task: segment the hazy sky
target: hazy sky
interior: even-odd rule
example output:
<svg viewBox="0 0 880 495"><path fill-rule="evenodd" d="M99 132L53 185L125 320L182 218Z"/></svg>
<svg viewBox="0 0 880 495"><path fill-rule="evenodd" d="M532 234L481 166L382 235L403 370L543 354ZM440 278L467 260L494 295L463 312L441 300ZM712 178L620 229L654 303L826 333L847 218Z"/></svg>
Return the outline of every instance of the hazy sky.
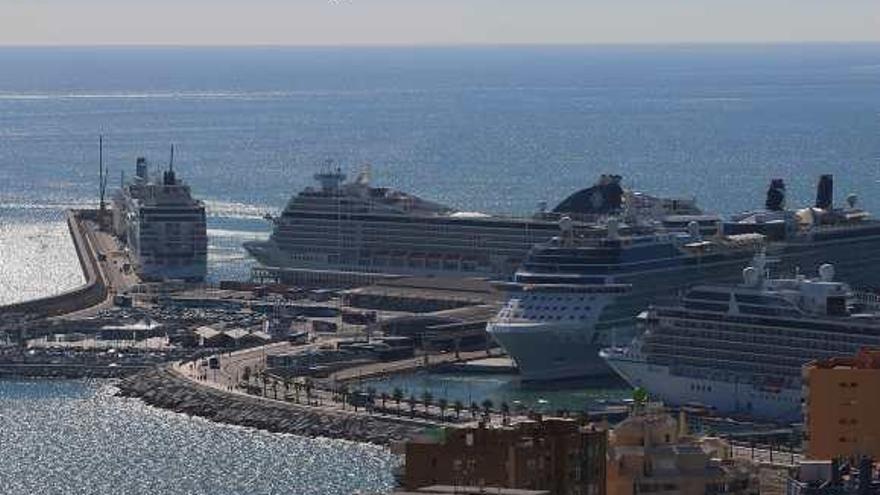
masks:
<svg viewBox="0 0 880 495"><path fill-rule="evenodd" d="M237 0L0 0L0 44L293 44L298 45L520 43L575 43L880 41L880 0Z"/></svg>

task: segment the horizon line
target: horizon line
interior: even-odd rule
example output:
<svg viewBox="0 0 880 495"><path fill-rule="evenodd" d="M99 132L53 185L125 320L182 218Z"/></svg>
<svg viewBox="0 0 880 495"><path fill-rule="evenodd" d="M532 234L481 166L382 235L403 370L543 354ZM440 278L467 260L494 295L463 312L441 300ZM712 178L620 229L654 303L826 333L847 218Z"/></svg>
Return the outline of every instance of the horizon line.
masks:
<svg viewBox="0 0 880 495"><path fill-rule="evenodd" d="M778 40L760 41L694 41L620 42L603 41L583 42L507 42L417 43L347 43L343 44L323 43L247 43L235 44L150 42L138 43L0 43L0 49L11 48L349 48L353 49L362 48L494 48L519 47L642 47L753 46L865 45L880 45L880 39L876 40L821 40L785 41Z"/></svg>

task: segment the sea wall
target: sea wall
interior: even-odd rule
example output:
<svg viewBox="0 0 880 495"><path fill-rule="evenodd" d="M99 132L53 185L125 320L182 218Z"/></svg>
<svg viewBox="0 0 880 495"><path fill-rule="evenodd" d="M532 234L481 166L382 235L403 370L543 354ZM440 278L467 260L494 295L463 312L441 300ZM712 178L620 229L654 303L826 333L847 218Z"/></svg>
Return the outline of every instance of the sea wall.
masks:
<svg viewBox="0 0 880 495"><path fill-rule="evenodd" d="M69 364L32 364L10 363L0 363L0 378L49 378L70 379L93 378L120 378L132 375L145 370L145 366L108 366Z"/></svg>
<svg viewBox="0 0 880 495"><path fill-rule="evenodd" d="M75 211L67 212L67 224L84 275L85 283L77 288L52 296L0 306L0 317L11 316L23 316L31 318L42 318L56 316L81 310L95 305L106 299L107 295L106 280L96 257L96 253L84 219L93 217L96 212L83 210Z"/></svg>
<svg viewBox="0 0 880 495"><path fill-rule="evenodd" d="M315 437L337 438L385 445L424 433L426 427L402 418L393 418L350 413L334 410L280 402L234 393L227 393L192 381L167 367L160 367L123 379L118 386L120 395L138 398L153 406L208 419L217 422L250 427L275 432Z"/></svg>

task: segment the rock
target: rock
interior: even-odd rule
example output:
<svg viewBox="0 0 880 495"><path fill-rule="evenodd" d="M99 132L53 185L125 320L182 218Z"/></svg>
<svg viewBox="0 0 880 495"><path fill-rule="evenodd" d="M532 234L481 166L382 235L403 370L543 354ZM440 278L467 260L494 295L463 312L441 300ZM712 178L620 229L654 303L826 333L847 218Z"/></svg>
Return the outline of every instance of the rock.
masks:
<svg viewBox="0 0 880 495"><path fill-rule="evenodd" d="M218 422L256 428L274 432L287 433L313 437L342 438L366 443L385 444L411 437L423 432L424 428L398 421L394 418L356 415L336 410L327 410L294 404L268 401L253 397L223 392L189 380L166 367L148 370L125 379L118 385L120 396L138 398L150 405Z"/></svg>

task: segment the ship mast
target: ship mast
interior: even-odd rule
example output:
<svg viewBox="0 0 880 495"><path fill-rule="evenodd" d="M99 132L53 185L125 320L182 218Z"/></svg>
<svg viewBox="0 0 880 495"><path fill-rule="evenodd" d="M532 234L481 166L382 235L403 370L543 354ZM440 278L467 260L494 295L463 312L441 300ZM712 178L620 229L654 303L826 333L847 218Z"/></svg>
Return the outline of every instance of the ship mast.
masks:
<svg viewBox="0 0 880 495"><path fill-rule="evenodd" d="M103 227L106 214L106 203L105 198L108 175L105 170L103 164L103 135L99 135L99 203L98 222L99 226Z"/></svg>

